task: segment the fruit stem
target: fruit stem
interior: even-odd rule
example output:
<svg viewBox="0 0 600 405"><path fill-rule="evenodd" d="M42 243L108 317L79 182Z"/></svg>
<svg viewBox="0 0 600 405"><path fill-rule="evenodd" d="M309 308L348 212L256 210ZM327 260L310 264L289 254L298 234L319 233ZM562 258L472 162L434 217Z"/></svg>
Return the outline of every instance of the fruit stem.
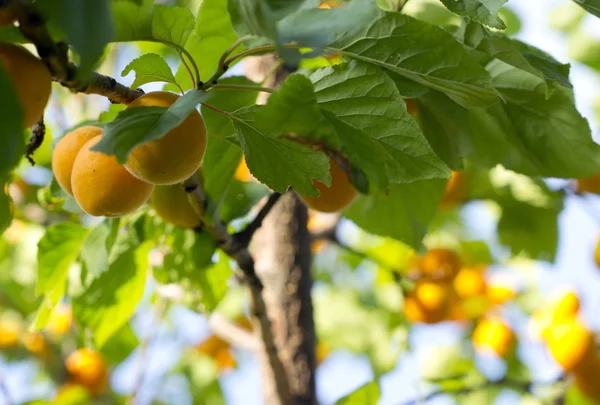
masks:
<svg viewBox="0 0 600 405"><path fill-rule="evenodd" d="M163 41L158 42L162 42L176 50L180 56L180 58L185 67L188 71L192 80L193 88L196 88L199 83L201 78L198 67L193 58L191 54L183 47L177 44L169 42ZM190 71L189 65L187 64L183 55L188 58L188 63L191 64L194 70L194 76Z"/></svg>

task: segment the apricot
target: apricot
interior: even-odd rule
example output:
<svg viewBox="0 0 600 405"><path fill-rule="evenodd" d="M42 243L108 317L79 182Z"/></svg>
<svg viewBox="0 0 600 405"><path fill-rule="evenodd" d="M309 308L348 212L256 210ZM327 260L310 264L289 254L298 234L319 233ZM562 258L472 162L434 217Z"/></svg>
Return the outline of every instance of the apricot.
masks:
<svg viewBox="0 0 600 405"><path fill-rule="evenodd" d="M578 313L580 306L579 298L574 290L568 290L554 297L548 306L537 311L531 316L529 324L530 331L534 338L547 337L549 330L553 325L571 321L575 319Z"/></svg>
<svg viewBox="0 0 600 405"><path fill-rule="evenodd" d="M42 357L47 356L49 348L47 343L43 335L39 332L28 332L23 335L22 340L23 346L33 354Z"/></svg>
<svg viewBox="0 0 600 405"><path fill-rule="evenodd" d="M462 172L456 171L452 171L452 177L448 180L441 202L441 207L444 208L452 207L466 200L467 196L467 184L466 175Z"/></svg>
<svg viewBox="0 0 600 405"><path fill-rule="evenodd" d="M318 197L304 196L300 196L308 207L320 212L331 213L340 211L349 206L354 200L357 195L357 191L353 186L347 173L334 161L330 160L331 187L328 188L324 183L317 181L313 181L313 185L317 188L320 194Z"/></svg>
<svg viewBox="0 0 600 405"><path fill-rule="evenodd" d="M243 155L236 169L236 171L234 175L234 178L241 181L246 182L256 181L256 179L250 172L248 167L244 156Z"/></svg>
<svg viewBox="0 0 600 405"><path fill-rule="evenodd" d="M428 251L418 259L417 267L423 276L434 278L440 280L450 281L457 275L462 266L460 257L453 250L442 248L435 248Z"/></svg>
<svg viewBox="0 0 600 405"><path fill-rule="evenodd" d="M584 178L577 179L576 184L576 189L578 193L586 192L590 193L599 194L600 192L600 172L594 173L594 175Z"/></svg>
<svg viewBox="0 0 600 405"><path fill-rule="evenodd" d="M83 126L68 133L58 142L52 154L52 170L57 181L63 190L69 194L73 195L71 184L71 179L75 158L85 143L91 139L102 134L103 130L101 128L93 126Z"/></svg>
<svg viewBox="0 0 600 405"><path fill-rule="evenodd" d="M12 348L17 346L22 329L20 323L14 320L10 319L5 319L0 321L0 349Z"/></svg>
<svg viewBox="0 0 600 405"><path fill-rule="evenodd" d="M11 25L16 21L16 17L15 13L13 9L9 7L3 7L5 8L0 8L0 27L5 27L3 26Z"/></svg>
<svg viewBox="0 0 600 405"><path fill-rule="evenodd" d="M189 200L188 195L181 184L165 186L156 186L150 198L151 204L158 215L164 221L179 227L190 228L194 228L200 225L203 213L193 206L191 201Z"/></svg>
<svg viewBox="0 0 600 405"><path fill-rule="evenodd" d="M447 285L426 280L418 282L413 292L405 297L404 308L405 317L414 322L418 322L430 324L441 322L449 316L450 308L451 295L449 286Z"/></svg>
<svg viewBox="0 0 600 405"><path fill-rule="evenodd" d="M71 381L86 388L92 395L100 395L107 389L109 377L107 364L101 354L96 351L87 348L83 348L76 351L67 357L65 364L67 370L71 378Z"/></svg>
<svg viewBox="0 0 600 405"><path fill-rule="evenodd" d="M207 139L206 127L203 119L198 111L194 110L182 123L160 138L138 146L132 150L125 165L126 169L137 178L147 183L158 185L169 185L182 182L194 174L199 168L206 149ZM148 93L133 101L128 107L150 106L169 107L177 101L179 96L173 93L159 91Z"/></svg>
<svg viewBox="0 0 600 405"><path fill-rule="evenodd" d="M74 196L77 202L86 213L95 216L117 217L135 211L147 201L155 186L144 182L131 175L123 166L119 165L114 156L91 150L99 141L101 137L97 136L86 143L81 149L74 162L71 183Z"/></svg>
<svg viewBox="0 0 600 405"><path fill-rule="evenodd" d="M56 336L60 336L64 335L70 331L73 319L71 307L68 304L60 302L54 309L50 315L48 322L45 328L47 332L51 334Z"/></svg>
<svg viewBox="0 0 600 405"><path fill-rule="evenodd" d="M545 336L549 351L557 363L567 372L575 371L586 365L588 361L592 361L596 358L594 338L592 332L578 320L572 320L550 326Z"/></svg>
<svg viewBox="0 0 600 405"><path fill-rule="evenodd" d="M600 237L597 242L594 254L594 260L597 266L600 267Z"/></svg>
<svg viewBox="0 0 600 405"><path fill-rule="evenodd" d="M503 320L495 318L488 318L482 320L477 326L473 333L472 339L475 349L480 352L485 354L490 352L502 357L506 356L510 351L514 344L515 338L511 329Z"/></svg>
<svg viewBox="0 0 600 405"><path fill-rule="evenodd" d="M484 268L482 265L477 267L463 267L456 276L453 283L454 289L459 297L463 299L475 297L485 294L486 290L486 283L484 273Z"/></svg>
<svg viewBox="0 0 600 405"><path fill-rule="evenodd" d="M24 48L20 46L12 44L0 42L0 63L5 70L14 86L20 102L23 112L24 119L23 123L24 127L30 127L36 123L43 115L51 93L51 85L52 77L44 64L37 58Z"/></svg>

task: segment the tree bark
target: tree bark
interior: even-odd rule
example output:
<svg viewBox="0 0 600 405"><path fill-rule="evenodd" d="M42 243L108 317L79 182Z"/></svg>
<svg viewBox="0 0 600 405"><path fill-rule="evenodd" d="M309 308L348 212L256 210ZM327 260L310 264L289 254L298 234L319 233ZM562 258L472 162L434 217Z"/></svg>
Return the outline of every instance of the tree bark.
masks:
<svg viewBox="0 0 600 405"><path fill-rule="evenodd" d="M264 403L268 405L317 405L315 382L316 356L315 354L316 337L311 296L312 281L311 270L311 248L309 232L307 228L308 214L307 209L296 193L290 190L282 196L266 217L261 227L254 236L252 243L252 252L255 262L255 270L264 285L263 293L267 314L271 323L279 357L284 367L289 390L289 398L285 399L278 393L276 372L270 365L268 356L263 349L260 354ZM247 76L256 81L265 81L264 86L276 87L284 80L288 73L282 68L273 69L277 61L271 54L245 60ZM262 92L257 102L265 103L267 94Z"/></svg>

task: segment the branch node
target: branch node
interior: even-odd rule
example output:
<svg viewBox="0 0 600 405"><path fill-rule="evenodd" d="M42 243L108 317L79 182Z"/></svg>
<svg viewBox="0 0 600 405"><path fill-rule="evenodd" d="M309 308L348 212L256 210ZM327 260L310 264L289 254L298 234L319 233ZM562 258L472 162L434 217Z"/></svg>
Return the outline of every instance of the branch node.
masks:
<svg viewBox="0 0 600 405"><path fill-rule="evenodd" d="M32 128L32 134L29 140L26 151L26 157L32 166L35 166L35 162L32 156L35 152L42 144L44 140L45 136L46 130L44 122L42 117Z"/></svg>
<svg viewBox="0 0 600 405"><path fill-rule="evenodd" d="M275 205L281 196L281 193L275 192L268 197L266 202L252 222L243 230L233 235L233 239L238 243L246 249L249 245L251 240L254 234L262 225L264 219Z"/></svg>

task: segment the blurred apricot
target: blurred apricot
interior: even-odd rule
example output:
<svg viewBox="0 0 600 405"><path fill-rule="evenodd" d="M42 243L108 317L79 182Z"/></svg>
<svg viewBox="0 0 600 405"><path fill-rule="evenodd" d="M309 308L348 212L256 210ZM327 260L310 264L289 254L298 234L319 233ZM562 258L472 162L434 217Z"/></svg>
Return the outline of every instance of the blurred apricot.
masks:
<svg viewBox="0 0 600 405"><path fill-rule="evenodd" d="M52 169L55 177L58 183L64 191L73 196L71 182L71 178L73 169L73 165L77 155L83 146L91 139L102 134L102 128L91 126L83 126L72 131L63 136L57 144L52 154Z"/></svg>
<svg viewBox="0 0 600 405"><path fill-rule="evenodd" d="M155 186L150 198L151 204L157 214L164 221L180 227L189 228L197 228L201 223L203 213L198 208L194 207L183 187L181 184L164 186Z"/></svg>
<svg viewBox="0 0 600 405"><path fill-rule="evenodd" d="M331 349L327 344L320 340L317 345L316 350L316 359L317 365L320 365L329 355L331 353Z"/></svg>
<svg viewBox="0 0 600 405"><path fill-rule="evenodd" d="M73 318L71 308L68 304L61 302L55 307L50 316L46 325L45 330L49 333L56 336L61 336L69 332L71 328Z"/></svg>
<svg viewBox="0 0 600 405"><path fill-rule="evenodd" d="M47 356L49 348L45 338L42 333L38 332L27 332L23 335L22 340L23 346L33 354L42 357Z"/></svg>
<svg viewBox="0 0 600 405"><path fill-rule="evenodd" d="M135 177L147 183L158 185L168 185L182 182L192 176L199 168L206 149L207 139L206 127L203 119L197 110L194 110L182 123L160 138L135 147L131 152L125 166ZM128 108L145 106L169 107L180 98L177 94L162 91L148 92L132 102Z"/></svg>
<svg viewBox="0 0 600 405"><path fill-rule="evenodd" d="M2 319L0 322L0 349L4 349L13 348L17 346L19 341L19 338L22 332L22 328L21 323L13 319Z"/></svg>
<svg viewBox="0 0 600 405"><path fill-rule="evenodd" d="M513 299L517 296L517 287L515 284L514 279L505 274L496 274L488 280L486 292L488 298L492 304L499 306Z"/></svg>
<svg viewBox="0 0 600 405"><path fill-rule="evenodd" d="M415 115L418 113L416 100L411 98L406 98L408 99L404 99L404 100L406 104L406 108L409 114L414 116Z"/></svg>
<svg viewBox="0 0 600 405"><path fill-rule="evenodd" d="M1 8L0 9L0 27L2 27L13 24L16 20L16 15L13 8L9 7L3 7Z"/></svg>
<svg viewBox="0 0 600 405"><path fill-rule="evenodd" d="M224 340L216 335L211 335L198 345L196 347L199 353L212 357L216 355L216 353L223 349L229 349L229 344Z"/></svg>
<svg viewBox="0 0 600 405"><path fill-rule="evenodd" d="M99 395L108 389L108 382L109 378L108 371L108 367L102 355L97 351L85 348L76 351L67 357L65 364L67 370L71 378L71 381L86 388L92 395Z"/></svg>
<svg viewBox="0 0 600 405"><path fill-rule="evenodd" d="M435 248L429 250L422 256L418 259L417 267L424 276L433 278L437 280L442 280L451 281L458 273L462 266L460 257L452 250L441 248Z"/></svg>
<svg viewBox="0 0 600 405"><path fill-rule="evenodd" d="M463 299L470 298L486 294L486 284L484 270L485 272L485 266L477 266L475 267L465 267L461 268L453 282L454 289L459 297Z"/></svg>
<svg viewBox="0 0 600 405"><path fill-rule="evenodd" d="M598 194L600 193L600 171L591 176L584 178L577 179L576 184L576 190L580 193L584 192Z"/></svg>
<svg viewBox="0 0 600 405"><path fill-rule="evenodd" d="M256 179L251 173L247 165L245 158L245 156L242 156L242 158L239 163L237 167L235 172L234 177L238 180L245 182L257 181Z"/></svg>
<svg viewBox="0 0 600 405"><path fill-rule="evenodd" d="M86 143L81 149L74 162L71 183L74 196L80 207L87 213L94 216L116 217L130 213L141 207L149 198L155 186L144 182L133 176L122 166L118 163L116 157L92 150L95 145L101 140L99 135Z"/></svg>
<svg viewBox="0 0 600 405"><path fill-rule="evenodd" d="M504 357L510 352L514 345L515 341L514 335L510 327L502 320L498 318L488 318L481 320L474 330L472 338L475 349L479 352L484 354L489 353L493 353L500 357Z"/></svg>
<svg viewBox="0 0 600 405"><path fill-rule="evenodd" d="M431 324L440 322L446 319L450 312L451 290L449 285L426 280L418 281L413 292L405 297L404 306L404 312L407 319L416 322Z"/></svg>
<svg viewBox="0 0 600 405"><path fill-rule="evenodd" d="M543 307L532 314L529 321L529 327L530 333L534 339L544 338L547 334L550 327L555 324L571 321L575 319L578 313L580 306L579 298L575 291L569 289L551 297L547 306Z"/></svg>
<svg viewBox="0 0 600 405"><path fill-rule="evenodd" d="M441 206L445 208L454 206L466 200L468 191L467 186L467 182L466 173L457 171L452 171L452 177L448 180L441 202Z"/></svg>
<svg viewBox="0 0 600 405"><path fill-rule="evenodd" d="M544 336L550 352L555 361L567 372L572 372L585 365L588 361L592 361L596 358L595 345L593 335L589 329L578 320L573 320L551 325Z"/></svg>
<svg viewBox="0 0 600 405"><path fill-rule="evenodd" d="M28 50L21 46L4 42L0 42L0 63L5 70L13 85L19 98L23 112L23 125L27 128L33 126L43 115L51 93L51 85L52 79L48 70L41 60L31 54Z"/></svg>
<svg viewBox="0 0 600 405"><path fill-rule="evenodd" d="M600 267L600 237L599 237L597 242L594 254L594 260L597 266Z"/></svg>
<svg viewBox="0 0 600 405"><path fill-rule="evenodd" d="M324 183L317 181L313 181L313 185L317 188L320 194L318 197L304 196L300 196L308 207L320 212L331 213L340 211L344 209L352 203L357 195L357 191L353 186L348 175L334 160L330 160L330 164L331 186L328 188Z"/></svg>

